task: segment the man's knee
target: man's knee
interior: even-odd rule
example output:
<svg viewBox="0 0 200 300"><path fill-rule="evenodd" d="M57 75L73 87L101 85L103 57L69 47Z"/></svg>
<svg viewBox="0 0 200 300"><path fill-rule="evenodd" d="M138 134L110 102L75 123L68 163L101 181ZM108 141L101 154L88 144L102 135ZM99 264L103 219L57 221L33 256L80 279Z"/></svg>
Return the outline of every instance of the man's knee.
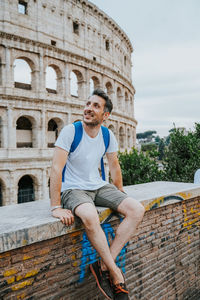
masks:
<svg viewBox="0 0 200 300"><path fill-rule="evenodd" d="M143 205L138 201L130 197L128 197L121 203L119 207L119 212L121 209L122 214L124 214L124 216L140 219L142 219L144 215L145 211L145 209Z"/></svg>
<svg viewBox="0 0 200 300"><path fill-rule="evenodd" d="M96 207L89 203L85 203L80 205L75 209L75 214L81 219L86 229L91 230L95 227L100 224L99 217L96 209Z"/></svg>

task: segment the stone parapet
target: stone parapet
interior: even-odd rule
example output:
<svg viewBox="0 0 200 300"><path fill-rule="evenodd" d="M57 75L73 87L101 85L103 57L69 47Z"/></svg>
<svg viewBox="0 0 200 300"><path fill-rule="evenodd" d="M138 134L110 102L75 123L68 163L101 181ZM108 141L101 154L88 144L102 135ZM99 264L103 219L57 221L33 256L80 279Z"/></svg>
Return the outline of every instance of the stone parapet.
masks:
<svg viewBox="0 0 200 300"><path fill-rule="evenodd" d="M168 299L185 299L200 300L200 251L200 185L188 183L162 182L155 182L125 187L127 194L142 202L146 209L145 217L139 227L137 235L123 248L117 260L118 264L122 269L126 277L131 299L163 300ZM97 290L93 279L88 270L88 265L98 257L96 251L91 247L80 221L76 220L74 225L69 227L65 226L58 220L51 217L49 204L48 200L16 205L0 207L0 291L1 299L79 299L102 299ZM121 220L120 216L115 214L109 209L99 207L98 210L103 229L109 241L113 240L115 230Z"/></svg>

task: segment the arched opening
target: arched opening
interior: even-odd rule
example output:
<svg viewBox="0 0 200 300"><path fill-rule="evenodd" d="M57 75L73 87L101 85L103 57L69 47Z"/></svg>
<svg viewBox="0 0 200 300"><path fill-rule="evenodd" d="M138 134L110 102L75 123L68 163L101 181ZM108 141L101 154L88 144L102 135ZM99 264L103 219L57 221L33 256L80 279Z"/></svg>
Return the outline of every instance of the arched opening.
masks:
<svg viewBox="0 0 200 300"><path fill-rule="evenodd" d="M71 96L78 97L78 80L76 74L72 71L70 74L70 88Z"/></svg>
<svg viewBox="0 0 200 300"><path fill-rule="evenodd" d="M83 77L81 73L82 72L76 71L78 70L73 70L72 72L71 70L70 77L70 90L71 96L76 97L80 97L82 96L83 84Z"/></svg>
<svg viewBox="0 0 200 300"><path fill-rule="evenodd" d="M90 88L90 94L91 96L95 88L94 85L94 81L90 78L89 84Z"/></svg>
<svg viewBox="0 0 200 300"><path fill-rule="evenodd" d="M129 93L125 92L125 110L129 115L129 103L128 94Z"/></svg>
<svg viewBox="0 0 200 300"><path fill-rule="evenodd" d="M90 96L94 90L100 87L100 83L99 79L95 76L92 76L90 79Z"/></svg>
<svg viewBox="0 0 200 300"><path fill-rule="evenodd" d="M120 127L119 132L119 144L120 148L124 148L124 142L125 136L123 127Z"/></svg>
<svg viewBox="0 0 200 300"><path fill-rule="evenodd" d="M118 86L117 91L117 105L118 109L121 109L122 105L122 93L120 88Z"/></svg>
<svg viewBox="0 0 200 300"><path fill-rule="evenodd" d="M110 99L112 100L113 88L112 84L109 82L107 82L105 86L106 88L106 92Z"/></svg>
<svg viewBox="0 0 200 300"><path fill-rule="evenodd" d="M49 192L48 191L49 197L50 200L50 177L48 180L48 190Z"/></svg>
<svg viewBox="0 0 200 300"><path fill-rule="evenodd" d="M33 147L32 138L32 124L30 120L26 117L23 116L19 118L16 123L16 144L17 148L24 148L22 147L31 148Z"/></svg>
<svg viewBox="0 0 200 300"><path fill-rule="evenodd" d="M53 119L51 119L48 123L48 146L49 148L53 148L54 146L54 144L58 136L58 126L55 120Z"/></svg>
<svg viewBox="0 0 200 300"><path fill-rule="evenodd" d="M34 189L34 185L33 180L29 175L25 175L19 180L18 185L18 203L23 203L33 201L35 200Z"/></svg>
<svg viewBox="0 0 200 300"><path fill-rule="evenodd" d="M53 67L49 66L46 69L46 89L48 93L52 93L56 94L57 92L57 76L56 72Z"/></svg>
<svg viewBox="0 0 200 300"><path fill-rule="evenodd" d="M129 149L131 146L131 135L130 128L128 128L127 131L127 145Z"/></svg>
<svg viewBox="0 0 200 300"><path fill-rule="evenodd" d="M31 90L32 77L31 74L32 71L30 65L27 61L27 60L19 58L14 61L14 84L15 88L18 88L27 90Z"/></svg>
<svg viewBox="0 0 200 300"><path fill-rule="evenodd" d="M112 124L108 126L108 130L109 129L113 132L114 136L116 132L115 133L115 129L113 125Z"/></svg>

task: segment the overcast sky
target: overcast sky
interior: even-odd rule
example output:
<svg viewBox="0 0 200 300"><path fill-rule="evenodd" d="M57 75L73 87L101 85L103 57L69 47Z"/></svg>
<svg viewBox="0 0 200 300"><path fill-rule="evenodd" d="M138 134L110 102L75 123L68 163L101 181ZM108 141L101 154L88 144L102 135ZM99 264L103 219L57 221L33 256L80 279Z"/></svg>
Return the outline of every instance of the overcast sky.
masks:
<svg viewBox="0 0 200 300"><path fill-rule="evenodd" d="M122 29L126 32L132 43L134 50L132 55L133 67L132 71L133 83L136 90L135 99L135 116L138 121L137 132L143 132L147 130L156 130L160 136L164 136L168 135L168 130L172 128L174 122L177 127L185 127L193 130L195 122L200 122L200 0L95 0L90 1L95 4L115 20Z"/></svg>

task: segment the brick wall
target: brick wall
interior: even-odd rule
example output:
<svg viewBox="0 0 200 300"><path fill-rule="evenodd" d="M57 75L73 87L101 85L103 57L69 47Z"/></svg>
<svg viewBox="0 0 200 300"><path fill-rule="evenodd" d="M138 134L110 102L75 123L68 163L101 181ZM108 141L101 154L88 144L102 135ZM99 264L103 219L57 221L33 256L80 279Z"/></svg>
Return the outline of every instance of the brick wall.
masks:
<svg viewBox="0 0 200 300"><path fill-rule="evenodd" d="M118 262L125 274L130 292L130 299L155 300L159 299L163 300L167 299L200 300L200 196L146 211L144 219L138 229L138 233L122 251L119 257ZM77 226L77 229L64 235L9 251L0 254L0 299L38 299L70 299L91 300L104 299L97 290L95 282L88 269L88 264L97 258L96 252L91 248L83 229ZM117 217L113 217L102 225L109 240L113 238L114 230L120 221Z"/></svg>

